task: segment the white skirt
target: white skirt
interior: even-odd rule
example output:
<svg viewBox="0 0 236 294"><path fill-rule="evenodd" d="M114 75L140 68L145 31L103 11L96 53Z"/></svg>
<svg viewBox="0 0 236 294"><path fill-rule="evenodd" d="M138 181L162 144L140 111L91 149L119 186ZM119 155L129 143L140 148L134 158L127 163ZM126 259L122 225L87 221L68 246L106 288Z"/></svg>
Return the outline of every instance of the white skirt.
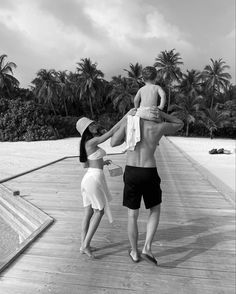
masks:
<svg viewBox="0 0 236 294"><path fill-rule="evenodd" d="M84 207L91 205L92 208L100 210L104 209L105 212L108 218L109 222L113 222L110 208L109 203L112 199L112 197L108 188L105 176L103 170L96 168L88 168L88 169L81 182L81 192L83 200L83 203Z"/></svg>

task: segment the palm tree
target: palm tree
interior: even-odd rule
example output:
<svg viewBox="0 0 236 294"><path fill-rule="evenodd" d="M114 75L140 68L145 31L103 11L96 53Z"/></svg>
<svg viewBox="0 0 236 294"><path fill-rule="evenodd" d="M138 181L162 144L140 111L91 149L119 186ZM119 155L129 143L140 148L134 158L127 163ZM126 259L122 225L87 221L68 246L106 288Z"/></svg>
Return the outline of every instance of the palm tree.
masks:
<svg viewBox="0 0 236 294"><path fill-rule="evenodd" d="M19 86L19 81L14 77L13 76L13 69L14 69L18 66L13 62L6 62L8 63L4 64L4 59L8 57L6 56L8 55L4 54L0 56L0 93L7 93L8 97L10 97L12 89L20 87Z"/></svg>
<svg viewBox="0 0 236 294"><path fill-rule="evenodd" d="M202 97L197 95L194 91L190 90L188 94L183 94L181 93L177 95L176 100L176 104L171 105L169 109L171 111L173 111L172 114L178 117L186 123L186 136L190 135L189 134L189 127L191 123L195 123L195 122L198 117L200 113L199 109L202 102Z"/></svg>
<svg viewBox="0 0 236 294"><path fill-rule="evenodd" d="M130 69L128 70L129 69L124 69L124 72L125 70L128 74L128 77L134 80L139 86L139 87L143 85L142 78L142 65L137 62L135 65L131 63L130 64Z"/></svg>
<svg viewBox="0 0 236 294"><path fill-rule="evenodd" d="M179 82L182 75L181 70L179 67L179 65L183 64L179 53L174 53L175 49L173 49L169 51L161 51L161 52L156 59L155 57L156 62L154 63L154 67L156 67L159 76L163 76L163 77L166 82L166 83L168 90L168 110L171 103L170 99L171 95L171 87L173 82L177 81Z"/></svg>
<svg viewBox="0 0 236 294"><path fill-rule="evenodd" d="M38 100L51 106L51 108L55 115L56 115L55 104L58 105L59 101L59 94L61 90L61 84L56 71L52 69L50 70L42 69L37 73L37 77L31 82L35 86L33 91Z"/></svg>
<svg viewBox="0 0 236 294"><path fill-rule="evenodd" d="M62 101L64 108L66 116L68 116L67 100L68 102L69 100L69 96L68 94L69 90L68 83L69 85L69 80L67 75L67 71L65 70L63 71L58 71L57 74L58 78L60 82L60 97L62 100Z"/></svg>
<svg viewBox="0 0 236 294"><path fill-rule="evenodd" d="M229 68L229 66L224 64L226 63L220 58L219 60L215 60L211 59L212 65L206 65L202 73L203 80L207 91L209 91L211 95L211 106L209 107L213 108L215 98L220 92L222 90L224 91L229 84L229 79L231 79L231 75L228 73L224 71Z"/></svg>
<svg viewBox="0 0 236 294"><path fill-rule="evenodd" d="M226 90L225 94L227 98L225 99L228 100L236 100L236 85L230 84L229 84Z"/></svg>
<svg viewBox="0 0 236 294"><path fill-rule="evenodd" d="M187 70L187 73L182 75L182 79L180 83L177 88L181 93L185 93L186 94L191 92L195 92L195 94L199 94L201 92L202 84L201 78L202 80L201 74L199 71L192 69L194 70Z"/></svg>
<svg viewBox="0 0 236 294"><path fill-rule="evenodd" d="M79 82L80 84L80 99L86 97L88 97L89 101L90 110L92 118L94 118L93 104L92 100L95 99L96 94L98 97L101 89L102 79L105 75L101 71L97 69L97 63L92 63L92 61L88 58L84 58L86 59L81 59L81 62L77 63L78 65L77 69Z"/></svg>
<svg viewBox="0 0 236 294"><path fill-rule="evenodd" d="M218 106L216 105L215 107L211 108L207 108L201 113L201 117L200 122L208 129L210 136L210 137L212 140L214 136L214 132L219 128L221 128L230 124L229 117L229 111L220 111L218 110Z"/></svg>
<svg viewBox="0 0 236 294"><path fill-rule="evenodd" d="M130 78L123 77L119 76L114 76L116 77L112 77L111 86L112 84L112 89L109 95L113 100L113 104L115 109L117 108L118 110L122 115L133 106L133 100L135 95L138 90L138 85Z"/></svg>

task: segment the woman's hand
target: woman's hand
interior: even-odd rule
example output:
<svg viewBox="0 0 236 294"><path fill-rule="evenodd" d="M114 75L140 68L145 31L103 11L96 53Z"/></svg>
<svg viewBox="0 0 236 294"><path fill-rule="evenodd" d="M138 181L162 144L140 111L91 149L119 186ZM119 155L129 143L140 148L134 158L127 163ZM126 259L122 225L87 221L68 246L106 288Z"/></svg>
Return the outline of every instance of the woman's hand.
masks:
<svg viewBox="0 0 236 294"><path fill-rule="evenodd" d="M134 116L136 114L137 110L137 108L133 108L129 110L127 114L127 115L131 115Z"/></svg>
<svg viewBox="0 0 236 294"><path fill-rule="evenodd" d="M110 165L112 162L112 160L108 159L106 160L104 160L103 163L105 165Z"/></svg>

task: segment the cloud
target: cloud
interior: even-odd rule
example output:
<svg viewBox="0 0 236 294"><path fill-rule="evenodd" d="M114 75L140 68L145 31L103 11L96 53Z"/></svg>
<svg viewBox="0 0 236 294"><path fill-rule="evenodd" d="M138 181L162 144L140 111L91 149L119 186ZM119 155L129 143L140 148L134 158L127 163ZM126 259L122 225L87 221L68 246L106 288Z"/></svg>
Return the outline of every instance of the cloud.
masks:
<svg viewBox="0 0 236 294"><path fill-rule="evenodd" d="M231 39L235 40L235 36L236 32L235 33L235 28L233 28L232 31L229 32L226 36L227 39Z"/></svg>
<svg viewBox="0 0 236 294"><path fill-rule="evenodd" d="M162 44L164 39L165 43L172 48L176 46L185 50L193 50L193 46L186 40L184 36L175 25L167 22L162 14L158 10L157 8L151 5L147 5L140 1L132 1L114 0L110 6L110 0L100 0L99 2L94 0L85 1L85 12L90 18L94 25L103 30L109 41L119 47L121 51L126 51L129 55L136 52L140 53L140 49L135 46L139 46L136 41L140 41L141 47L143 43L149 43L150 40L158 41Z"/></svg>
<svg viewBox="0 0 236 294"><path fill-rule="evenodd" d="M101 38L102 34L93 26L90 20L84 11L84 1L76 0L70 0L70 3L66 0L58 0L54 1L40 0L39 3L39 8L44 12L55 19L55 21L60 23L69 35L71 30L80 32L84 35L88 35L92 38Z"/></svg>
<svg viewBox="0 0 236 294"><path fill-rule="evenodd" d="M98 67L106 74L106 78L114 75L123 73L123 68L127 68L130 63L138 62L145 65L153 63L160 51L174 49L180 53L184 61L189 63L189 67L200 56L209 52L208 40L201 43L198 37L185 29L183 15L177 17L175 12L169 16L163 8L167 1L141 0L51 0L0 0L0 27L1 49L7 54L12 56L11 60L18 64L17 73L21 73L22 80L26 79L23 84L28 85L35 76L36 71L42 68L66 69L74 71L81 58L89 57L94 62L98 62ZM235 35L235 30L228 35L228 45ZM210 49L211 53L218 50L213 46L216 42L215 38ZM176 21L181 18L181 30ZM207 27L204 27L205 35L208 35Z"/></svg>

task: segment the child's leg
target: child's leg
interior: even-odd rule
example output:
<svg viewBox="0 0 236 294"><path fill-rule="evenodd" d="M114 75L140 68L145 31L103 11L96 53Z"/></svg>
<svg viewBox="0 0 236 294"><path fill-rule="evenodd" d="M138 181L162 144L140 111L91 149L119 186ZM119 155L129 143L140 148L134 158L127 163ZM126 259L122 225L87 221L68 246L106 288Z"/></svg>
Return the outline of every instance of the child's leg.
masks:
<svg viewBox="0 0 236 294"><path fill-rule="evenodd" d="M160 116L159 117L159 113L158 115L151 115L149 119L149 120L154 121L157 123L163 122L162 121L162 120Z"/></svg>
<svg viewBox="0 0 236 294"><path fill-rule="evenodd" d="M149 114L149 120L154 121L158 123L160 123L162 121L159 111L158 107L152 106L154 107L150 107Z"/></svg>
<svg viewBox="0 0 236 294"><path fill-rule="evenodd" d="M85 212L84 217L82 222L81 239L81 244L83 244L85 237L86 237L90 222L90 221L92 217L94 212L91 206L91 205L85 207Z"/></svg>
<svg viewBox="0 0 236 294"><path fill-rule="evenodd" d="M82 251L90 257L94 257L91 251L90 247L90 243L96 231L101 220L103 215L104 215L104 209L100 210L96 209L95 208L94 213L92 220L90 222L88 230L86 235L81 249L82 249Z"/></svg>

